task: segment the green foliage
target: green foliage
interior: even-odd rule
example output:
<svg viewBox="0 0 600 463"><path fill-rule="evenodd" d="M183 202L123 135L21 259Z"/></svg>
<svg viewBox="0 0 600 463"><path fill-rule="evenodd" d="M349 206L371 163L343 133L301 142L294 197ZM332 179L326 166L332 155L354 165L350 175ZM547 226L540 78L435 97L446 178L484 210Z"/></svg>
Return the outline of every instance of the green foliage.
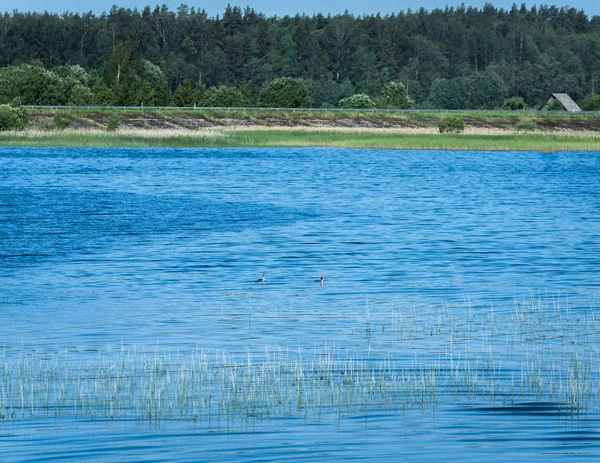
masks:
<svg viewBox="0 0 600 463"><path fill-rule="evenodd" d="M537 124L535 121L526 119L525 120L521 120L516 123L515 126L515 130L520 131L533 131L537 130Z"/></svg>
<svg viewBox="0 0 600 463"><path fill-rule="evenodd" d="M53 125L55 129L59 130L63 130L71 125L71 120L68 119L64 117L61 113L58 112L54 114L53 121Z"/></svg>
<svg viewBox="0 0 600 463"><path fill-rule="evenodd" d="M107 119L107 126L106 130L111 132L117 130L121 122L121 118L117 115L114 113L110 113Z"/></svg>
<svg viewBox="0 0 600 463"><path fill-rule="evenodd" d="M93 97L92 104L96 105L105 106L111 106L116 104L116 97L114 92L112 88L108 87L103 80L98 80L92 88Z"/></svg>
<svg viewBox="0 0 600 463"><path fill-rule="evenodd" d="M250 106L252 97L251 95L251 91L246 82L242 82L238 89L242 98L243 102L245 103L244 106Z"/></svg>
<svg viewBox="0 0 600 463"><path fill-rule="evenodd" d="M379 100L379 107L388 108L409 109L413 104L413 100L409 97L405 85L399 82L391 82L383 86Z"/></svg>
<svg viewBox="0 0 600 463"><path fill-rule="evenodd" d="M209 87L204 93L201 102L201 106L220 107L246 107L250 106L250 99L248 94L242 88L231 87L221 84L216 87Z"/></svg>
<svg viewBox="0 0 600 463"><path fill-rule="evenodd" d="M13 130L22 130L26 126L29 121L29 116L26 110L19 107L15 107L5 104L0 104L0 131Z"/></svg>
<svg viewBox="0 0 600 463"><path fill-rule="evenodd" d="M497 108L502 104L507 95L507 88L502 78L495 71L489 70L472 73L466 80L466 84L464 88L467 92L466 98L467 102L467 109L474 109Z"/></svg>
<svg viewBox="0 0 600 463"><path fill-rule="evenodd" d="M141 82L141 86L135 98L135 104L142 104L146 106L166 106L170 104L170 94L167 81L160 67L146 60L141 60L140 64L141 70L139 76Z"/></svg>
<svg viewBox="0 0 600 463"><path fill-rule="evenodd" d="M77 106L84 106L92 104L94 97L92 90L88 87L81 84L76 84L72 87L67 99L67 104Z"/></svg>
<svg viewBox="0 0 600 463"><path fill-rule="evenodd" d="M600 111L600 95L598 94L590 93L592 94L588 94L582 103L581 108L585 111Z"/></svg>
<svg viewBox="0 0 600 463"><path fill-rule="evenodd" d="M546 106L545 110L552 111L564 111L564 107L557 99L550 104Z"/></svg>
<svg viewBox="0 0 600 463"><path fill-rule="evenodd" d="M6 103L18 97L23 104L30 105L55 105L66 104L67 100L67 88L64 81L56 74L42 67L41 63L34 63L32 64L25 64L18 66L11 66L0 69L0 103Z"/></svg>
<svg viewBox="0 0 600 463"><path fill-rule="evenodd" d="M308 80L309 91L313 99L313 107L322 108L332 108L336 106L340 100L353 95L354 91L352 83L348 80L339 83L331 79L321 79L317 80Z"/></svg>
<svg viewBox="0 0 600 463"><path fill-rule="evenodd" d="M118 81L114 81L111 87L111 89L114 95L114 104L120 106L137 106L142 104L139 98L140 96L150 89L148 84L142 81L142 79L136 74L134 69L121 73Z"/></svg>
<svg viewBox="0 0 600 463"><path fill-rule="evenodd" d="M94 93L94 101L99 104L126 106L166 106L170 104L170 94L167 81L160 67L147 60L138 58L133 44L130 40L117 44L110 55L104 66L103 81L96 83L92 89Z"/></svg>
<svg viewBox="0 0 600 463"><path fill-rule="evenodd" d="M467 89L465 79L461 78L454 79L437 79L432 83L429 99L430 107L437 109L449 109L453 110L458 109L463 109L467 108Z"/></svg>
<svg viewBox="0 0 600 463"><path fill-rule="evenodd" d="M474 72L465 77L459 77L452 79L438 79L433 82L430 93L429 100L434 108L445 109L481 109L499 107L506 96L507 90L502 78L495 72L491 71L486 71L482 72Z"/></svg>
<svg viewBox="0 0 600 463"><path fill-rule="evenodd" d="M104 65L104 81L110 86L122 84L129 72L137 76L141 71L141 64L135 53L135 48L132 41L119 42L112 50L110 55Z"/></svg>
<svg viewBox="0 0 600 463"><path fill-rule="evenodd" d="M464 121L460 118L456 116L452 115L448 115L440 118L438 125L439 133L463 133L465 126Z"/></svg>
<svg viewBox="0 0 600 463"><path fill-rule="evenodd" d="M11 106L14 107L18 107L22 105L23 104L22 101L21 97L18 96L13 98L7 103Z"/></svg>
<svg viewBox="0 0 600 463"><path fill-rule="evenodd" d="M282 76L304 79L309 85L313 106L329 106L355 93L379 95L389 82L403 82L418 107L457 109L499 108L509 95L520 95L529 107L537 107L555 91L565 92L578 101L582 100L600 76L600 42L598 17L587 16L573 8L546 6L505 10L487 4L481 9L460 6L436 11L407 11L401 14L356 16L341 14L327 16L267 17L253 10L229 7L222 16L210 17L202 9L184 8L176 13L165 7L137 9L115 8L108 14L31 14L15 10L0 16L0 49L0 104L19 97L23 104L80 104L167 105L182 82L189 80L196 89L202 86L215 87L220 83L240 89L246 82L250 100L257 100L265 83ZM381 106L404 107L381 100ZM311 106L305 102L292 106Z"/></svg>
<svg viewBox="0 0 600 463"><path fill-rule="evenodd" d="M339 101L339 107L344 108L369 109L375 108L377 104L366 94L362 93L360 94L356 94L349 97L343 99Z"/></svg>
<svg viewBox="0 0 600 463"><path fill-rule="evenodd" d="M79 83L85 85L89 84L89 76L87 72L84 68L79 65L61 65L63 66L58 66L52 69L53 72L60 77L68 81L72 84Z"/></svg>
<svg viewBox="0 0 600 463"><path fill-rule="evenodd" d="M302 79L298 79L283 77L268 82L263 88L259 97L259 105L263 107L284 108L309 108L312 104L312 99L306 82Z"/></svg>
<svg viewBox="0 0 600 463"><path fill-rule="evenodd" d="M62 79L64 89L66 104L71 105L90 105L93 99L93 94L89 86L90 78L88 74L84 68L78 65L64 65L56 67L52 70L56 75Z"/></svg>
<svg viewBox="0 0 600 463"><path fill-rule="evenodd" d="M175 105L179 107L189 107L193 106L196 102L196 93L190 81L186 79L175 91L173 100Z"/></svg>
<svg viewBox="0 0 600 463"><path fill-rule="evenodd" d="M526 109L527 105L522 97L513 97L506 99L501 107L502 110L508 110L513 111L522 110Z"/></svg>
<svg viewBox="0 0 600 463"><path fill-rule="evenodd" d="M0 68L0 102L19 101L20 104L39 105L89 105L93 100L93 94L89 86L89 76L81 66L60 66L51 70L45 69L38 61L30 64Z"/></svg>

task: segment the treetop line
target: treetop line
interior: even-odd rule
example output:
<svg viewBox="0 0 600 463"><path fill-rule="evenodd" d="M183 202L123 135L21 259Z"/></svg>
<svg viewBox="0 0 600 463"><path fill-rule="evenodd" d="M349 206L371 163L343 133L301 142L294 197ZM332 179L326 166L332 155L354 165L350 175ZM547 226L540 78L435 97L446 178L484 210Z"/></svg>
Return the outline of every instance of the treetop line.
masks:
<svg viewBox="0 0 600 463"><path fill-rule="evenodd" d="M4 13L0 18L0 103L144 106L283 106L272 98L279 94L303 107L408 107L450 109L488 109L501 107L509 97L520 97L528 107L537 107L553 93L567 93L585 109L596 109L600 63L600 16L589 17L581 10L545 5L499 9L488 3L482 8L465 7L401 12L396 14L355 16L350 14L268 17L250 8L227 7L222 16L209 17L205 11L181 5L175 13L165 6L138 10L114 7L107 13Z"/></svg>

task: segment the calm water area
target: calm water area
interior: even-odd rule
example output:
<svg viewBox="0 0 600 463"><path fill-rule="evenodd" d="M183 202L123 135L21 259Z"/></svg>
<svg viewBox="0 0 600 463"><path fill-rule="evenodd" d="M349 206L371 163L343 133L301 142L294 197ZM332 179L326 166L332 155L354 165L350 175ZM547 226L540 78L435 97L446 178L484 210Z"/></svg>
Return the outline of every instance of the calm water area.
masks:
<svg viewBox="0 0 600 463"><path fill-rule="evenodd" d="M93 149L0 147L0 366L0 461L313 461L364 459L375 461L519 461L596 461L600 456L599 373L600 323L595 327L600 290L600 152L576 153L401 151L322 149ZM19 359L68 365L94 365L124 356L131 362L145 355L190 360L201 351L259 365L277 351L289 362L332 355L362 362L355 379L340 379L341 388L359 383L359 376L385 364L397 374L395 384L411 385L410 400L377 384L376 391L340 396L317 400L306 391L296 400L319 405L290 407L272 401L268 414L241 411L240 400L228 398L228 416L212 410L192 415L167 412L159 422L135 415L76 413L68 400L47 405L43 414L24 397L31 384L19 378ZM49 375L44 397L59 397L62 384L74 379ZM321 387L323 373L313 379L326 397L336 378ZM224 404L223 391L244 388L223 386L215 403ZM336 366L333 375L346 373Z"/></svg>

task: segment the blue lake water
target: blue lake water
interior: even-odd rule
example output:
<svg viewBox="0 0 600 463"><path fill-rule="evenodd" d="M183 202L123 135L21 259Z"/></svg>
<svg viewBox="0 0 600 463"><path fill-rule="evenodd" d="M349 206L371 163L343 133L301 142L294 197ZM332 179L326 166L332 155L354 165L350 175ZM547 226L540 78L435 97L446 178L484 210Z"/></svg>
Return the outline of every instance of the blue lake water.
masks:
<svg viewBox="0 0 600 463"><path fill-rule="evenodd" d="M190 358L199 350L265 359L265 351L288 351L301 358L333 350L365 361L365 370L389 360L396 372L436 364L436 371L459 369L455 364L470 358L474 370L498 374L484 395L456 383L461 393L435 398L435 406L351 406L341 413L326 408L311 414L276 409L263 419L235 415L225 420L209 412L203 420L165 419L152 425L143 420L79 417L32 417L22 402L13 414L8 395L0 393L0 448L8 461L260 461L350 459L403 460L527 459L531 460L596 459L600 454L597 391L576 392L590 404L566 415L557 397L565 392L552 384L552 377L569 388L569 358L586 358L582 387L597 386L600 328L596 329L596 306L600 291L600 153L460 152L308 149L118 149L0 148L0 338L5 366L24 355L78 365L108 358L118 349L133 358L145 351ZM540 370L539 393L526 386ZM6 367L0 372L7 385L12 374ZM524 374L528 364L542 365ZM325 285L313 281L324 275ZM256 281L265 272L265 284Z"/></svg>

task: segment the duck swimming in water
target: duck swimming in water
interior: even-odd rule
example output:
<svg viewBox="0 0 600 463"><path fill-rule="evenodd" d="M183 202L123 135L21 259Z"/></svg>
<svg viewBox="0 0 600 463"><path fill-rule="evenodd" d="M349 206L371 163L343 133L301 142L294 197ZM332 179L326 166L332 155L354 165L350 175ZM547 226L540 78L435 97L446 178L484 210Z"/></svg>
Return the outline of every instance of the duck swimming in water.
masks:
<svg viewBox="0 0 600 463"><path fill-rule="evenodd" d="M321 276L320 279L314 280L315 283L320 283L321 287L322 286L324 285L325 277L323 276Z"/></svg>
<svg viewBox="0 0 600 463"><path fill-rule="evenodd" d="M261 277L262 278L257 279L256 282L259 282L264 284L266 280L266 276L264 272Z"/></svg>

